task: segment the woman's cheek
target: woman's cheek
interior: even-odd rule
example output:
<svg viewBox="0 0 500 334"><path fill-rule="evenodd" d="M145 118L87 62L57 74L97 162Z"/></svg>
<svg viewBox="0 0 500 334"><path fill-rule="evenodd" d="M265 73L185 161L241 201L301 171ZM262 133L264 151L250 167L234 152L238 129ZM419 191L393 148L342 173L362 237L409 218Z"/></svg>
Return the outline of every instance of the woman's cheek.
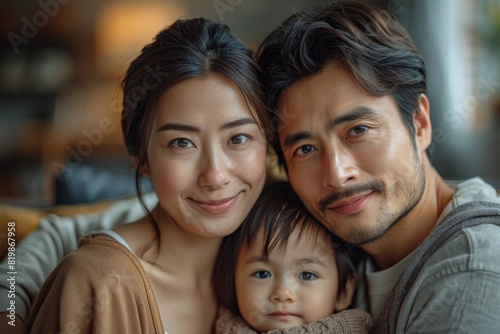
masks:
<svg viewBox="0 0 500 334"><path fill-rule="evenodd" d="M242 170L245 170L245 174L250 177L251 175L255 180L259 180L261 178L265 178L266 170L266 150L256 150L249 154L245 155L244 160L240 164Z"/></svg>
<svg viewBox="0 0 500 334"><path fill-rule="evenodd" d="M151 174L152 180L156 187L166 187L172 190L179 188L182 189L186 183L191 183L196 179L196 175L194 175L196 169L190 161L171 159L159 159L152 163Z"/></svg>

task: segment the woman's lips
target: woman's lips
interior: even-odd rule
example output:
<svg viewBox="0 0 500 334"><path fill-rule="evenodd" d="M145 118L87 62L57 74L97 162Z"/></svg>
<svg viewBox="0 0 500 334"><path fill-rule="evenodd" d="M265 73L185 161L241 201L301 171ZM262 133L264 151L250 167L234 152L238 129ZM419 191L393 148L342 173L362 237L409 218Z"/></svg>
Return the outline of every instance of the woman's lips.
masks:
<svg viewBox="0 0 500 334"><path fill-rule="evenodd" d="M338 203L330 206L327 208L338 214L345 215L351 215L356 213L362 210L366 206L367 202L372 198L373 192L367 194L360 197L354 198L351 200L343 201L343 203Z"/></svg>
<svg viewBox="0 0 500 334"><path fill-rule="evenodd" d="M198 207L207 212L213 214L221 214L227 212L236 202L239 196L239 193L238 195L228 198L220 200L214 201L200 201L191 199L194 204Z"/></svg>

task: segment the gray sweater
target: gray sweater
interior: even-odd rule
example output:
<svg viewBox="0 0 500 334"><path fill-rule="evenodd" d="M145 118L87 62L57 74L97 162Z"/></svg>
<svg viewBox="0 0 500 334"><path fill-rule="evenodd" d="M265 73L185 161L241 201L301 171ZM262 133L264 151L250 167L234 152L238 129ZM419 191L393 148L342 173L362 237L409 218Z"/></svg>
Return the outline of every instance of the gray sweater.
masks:
<svg viewBox="0 0 500 334"><path fill-rule="evenodd" d="M500 245L500 204L489 202L469 202L459 206L441 219L438 226L416 251L403 272L376 323L373 333L427 333L434 332L493 333L498 331L500 327L500 254L498 245ZM466 244L460 242L465 238ZM445 258L448 253L449 259Z"/></svg>

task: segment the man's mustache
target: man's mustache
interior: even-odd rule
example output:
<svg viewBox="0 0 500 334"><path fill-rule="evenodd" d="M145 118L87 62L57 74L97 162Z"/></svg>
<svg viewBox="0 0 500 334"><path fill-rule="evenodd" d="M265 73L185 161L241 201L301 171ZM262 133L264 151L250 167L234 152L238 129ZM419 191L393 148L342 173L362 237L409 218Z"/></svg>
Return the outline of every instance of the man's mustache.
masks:
<svg viewBox="0 0 500 334"><path fill-rule="evenodd" d="M381 182L376 180L363 184L359 184L348 188L340 192L332 193L322 199L318 202L318 206L321 212L323 213L327 210L328 206L335 202L344 198L350 197L358 193L369 191L373 191L381 193L383 190L383 186Z"/></svg>

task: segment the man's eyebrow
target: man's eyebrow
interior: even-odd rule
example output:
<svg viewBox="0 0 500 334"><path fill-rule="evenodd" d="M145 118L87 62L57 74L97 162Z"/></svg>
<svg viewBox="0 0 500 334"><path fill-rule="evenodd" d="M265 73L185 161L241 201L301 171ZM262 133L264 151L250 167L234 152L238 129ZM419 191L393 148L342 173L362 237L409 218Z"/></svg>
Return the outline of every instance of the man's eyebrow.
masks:
<svg viewBox="0 0 500 334"><path fill-rule="evenodd" d="M195 126L179 123L167 123L158 128L158 132L170 130L182 131L191 132L201 132L201 128ZM257 125L257 123L254 119L250 118L242 118L226 123L222 124L219 128L219 130L224 130L244 125L248 124L252 124Z"/></svg>
<svg viewBox="0 0 500 334"><path fill-rule="evenodd" d="M360 106L362 107L357 107L353 109L341 116L333 120L329 123L329 127L332 128L341 124L361 119L365 119L378 117L377 113L374 109L364 106Z"/></svg>
<svg viewBox="0 0 500 334"><path fill-rule="evenodd" d="M365 106L361 106L353 109L341 116L329 122L329 128L332 128L341 124L365 118L365 119L374 118L378 117L377 112L373 109ZM312 137L311 133L307 131L302 131L287 135L284 139L283 143L283 147L286 148L293 146L297 142L301 140L307 139Z"/></svg>
<svg viewBox="0 0 500 334"><path fill-rule="evenodd" d="M224 130L240 126L249 124L253 125L257 125L257 123L254 119L250 118L242 118L237 120L222 124L219 128L220 130Z"/></svg>
<svg viewBox="0 0 500 334"><path fill-rule="evenodd" d="M283 143L283 147L287 148L293 146L295 143L304 139L307 139L312 137L312 134L309 132L304 131L302 132L297 132L286 136Z"/></svg>

